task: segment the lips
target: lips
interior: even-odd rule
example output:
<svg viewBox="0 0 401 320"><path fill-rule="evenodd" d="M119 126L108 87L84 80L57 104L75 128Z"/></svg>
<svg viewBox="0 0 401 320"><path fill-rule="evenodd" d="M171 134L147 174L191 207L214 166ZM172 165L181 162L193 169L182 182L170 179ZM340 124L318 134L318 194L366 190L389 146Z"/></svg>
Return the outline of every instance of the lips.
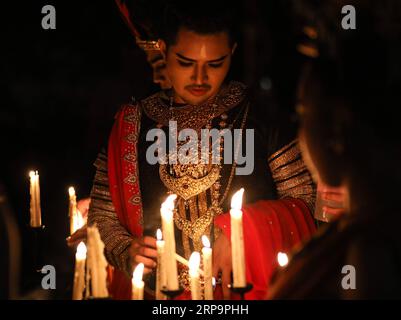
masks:
<svg viewBox="0 0 401 320"><path fill-rule="evenodd" d="M201 96L207 93L208 89L206 88L188 88L188 90L192 95L197 96Z"/></svg>

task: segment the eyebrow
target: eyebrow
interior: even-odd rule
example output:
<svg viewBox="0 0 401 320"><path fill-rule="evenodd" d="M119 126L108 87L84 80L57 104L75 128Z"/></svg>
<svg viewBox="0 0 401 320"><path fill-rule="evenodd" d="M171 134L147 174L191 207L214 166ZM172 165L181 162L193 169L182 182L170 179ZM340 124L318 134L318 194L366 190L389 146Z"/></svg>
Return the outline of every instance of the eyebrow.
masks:
<svg viewBox="0 0 401 320"><path fill-rule="evenodd" d="M157 54L156 56L149 61L151 63L149 64L153 64L157 62L158 62L158 61L163 59L162 55Z"/></svg>
<svg viewBox="0 0 401 320"><path fill-rule="evenodd" d="M228 55L225 55L221 57L216 59L206 61L209 63L212 63L219 62L223 61ZM178 53L176 53L177 57L178 57L184 60L192 62L196 62L196 60L192 59L189 58L182 55Z"/></svg>

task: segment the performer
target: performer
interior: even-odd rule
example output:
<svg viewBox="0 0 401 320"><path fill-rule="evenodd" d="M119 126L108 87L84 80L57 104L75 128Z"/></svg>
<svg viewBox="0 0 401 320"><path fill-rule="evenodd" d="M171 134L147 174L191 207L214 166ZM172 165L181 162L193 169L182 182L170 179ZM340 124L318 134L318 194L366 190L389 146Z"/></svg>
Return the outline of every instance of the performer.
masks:
<svg viewBox="0 0 401 320"><path fill-rule="evenodd" d="M303 163L295 136L295 130L276 117L269 106L258 106L252 103L249 90L241 83L226 79L237 43L234 37L232 15L224 4L214 1L211 12L204 3L196 9L183 6L169 6L166 11L166 22L158 45L166 63L166 71L172 86L172 90L163 90L143 100L122 106L116 117L106 150L100 153L95 165L97 169L92 190L89 214L89 224L96 223L106 247L107 260L115 267L109 291L115 299L129 299L131 294L131 280L133 267L140 262L145 264L146 292L153 296L152 278L155 267L156 247L155 232L161 226L160 206L170 192L178 195L174 217L177 253L188 259L192 252L202 250L201 236L205 234L214 243L221 233L229 229L220 224L220 228L214 227L214 218L228 211L232 193L242 187L246 189L246 202L255 205L251 208L256 214L275 215L274 230L297 219L305 225L305 234L310 235L313 224L308 228L313 207L315 190L309 173ZM154 142L145 139L151 129L161 129L169 136L169 120L176 121L178 133L183 129L193 129L200 135L200 129L243 129L242 139L234 139L230 156L238 160L236 149L245 154L254 147L243 168L235 163L225 163L227 146L222 142L218 149L221 156L219 163L174 163L171 159L166 163L149 163L147 152ZM179 275L181 285L188 291L188 273L186 267L180 264ZM257 290L267 284L267 277L257 280L257 270L254 280ZM254 141L247 141L245 129L254 129ZM237 169L245 169L252 167L247 175L238 175ZM271 273L273 263L269 259L267 267ZM288 238L294 229L288 227ZM262 297L260 292L249 297ZM294 236L301 240L303 232ZM264 198L270 201L260 203ZM297 241L289 240L288 245ZM282 236L276 233L275 238Z"/></svg>
<svg viewBox="0 0 401 320"><path fill-rule="evenodd" d="M301 83L299 112L302 122L302 132L311 157L321 179L328 186L344 188L349 196L346 212L330 224L301 251L293 256L285 271L276 275L269 297L273 299L401 299L401 264L400 210L396 200L401 179L398 167L400 162L399 141L396 137L399 127L395 104L400 102L401 69L400 42L401 29L399 23L401 8L399 1L389 0L378 3L374 1L348 1L347 4L354 6L358 15L357 29L352 31L340 29L336 13L341 12L341 1L328 1L318 7L313 7L312 2L302 1L302 12L316 23L317 39L315 46L320 55L306 69ZM366 77L365 70L369 70L370 76Z"/></svg>

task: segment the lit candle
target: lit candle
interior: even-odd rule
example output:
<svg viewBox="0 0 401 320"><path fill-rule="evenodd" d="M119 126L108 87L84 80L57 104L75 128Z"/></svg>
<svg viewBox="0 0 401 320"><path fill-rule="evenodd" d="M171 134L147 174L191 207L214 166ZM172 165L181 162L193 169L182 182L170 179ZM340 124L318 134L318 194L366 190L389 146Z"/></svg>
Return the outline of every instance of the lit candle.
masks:
<svg viewBox="0 0 401 320"><path fill-rule="evenodd" d="M104 298L108 297L107 280L107 273L106 269L107 265L107 261L104 255L104 244L101 239L97 226L87 227L88 262L87 262L91 284L91 293L94 298Z"/></svg>
<svg viewBox="0 0 401 320"><path fill-rule="evenodd" d="M133 273L132 284L132 300L143 300L144 292L144 282L142 279L143 277L144 265L143 263L139 263L136 267Z"/></svg>
<svg viewBox="0 0 401 320"><path fill-rule="evenodd" d="M192 300L201 300L200 286L199 279L199 271L198 271L200 263L200 254L197 252L193 252L190 257L189 262L189 266L190 286L191 290Z"/></svg>
<svg viewBox="0 0 401 320"><path fill-rule="evenodd" d="M167 290L175 291L179 289L178 278L177 265L175 256L176 252L176 248L174 232L174 223L173 219L174 201L177 196L174 194L167 197L166 201L162 204L161 208L162 226L162 230L165 243L165 267L167 276L166 283Z"/></svg>
<svg viewBox="0 0 401 320"><path fill-rule="evenodd" d="M277 256L277 259L278 263L281 267L285 267L288 264L289 260L287 254L280 252L279 252Z"/></svg>
<svg viewBox="0 0 401 320"><path fill-rule="evenodd" d="M30 177L30 226L34 228L37 228L41 226L41 217L40 194L40 188L38 171L31 171L29 175Z"/></svg>
<svg viewBox="0 0 401 320"><path fill-rule="evenodd" d="M157 273L156 278L157 276L156 283L156 300L166 300L166 296L160 291L166 287L166 278L164 257L165 247L165 241L162 240L162 233L160 229L158 229L157 232L157 242L156 240L157 248Z"/></svg>
<svg viewBox="0 0 401 320"><path fill-rule="evenodd" d="M244 246L243 237L242 214L241 208L242 206L242 198L244 191L243 187L234 194L232 198L230 214L231 218L231 240L232 256L233 278L233 288L240 288L246 286L245 265Z"/></svg>
<svg viewBox="0 0 401 320"><path fill-rule="evenodd" d="M73 300L82 300L84 287L85 285L85 266L87 249L84 243L82 242L78 245L76 253L74 278L73 293Z"/></svg>
<svg viewBox="0 0 401 320"><path fill-rule="evenodd" d="M74 187L69 187L68 191L69 195L69 208L70 228L70 234L72 235L77 229L76 230L77 216L77 208L76 195Z"/></svg>
<svg viewBox="0 0 401 320"><path fill-rule="evenodd" d="M202 242L204 246L202 249L203 264L204 274L204 284L205 296L205 300L213 300L213 295L212 274L212 250L210 247L210 242L207 236L203 235L202 238Z"/></svg>

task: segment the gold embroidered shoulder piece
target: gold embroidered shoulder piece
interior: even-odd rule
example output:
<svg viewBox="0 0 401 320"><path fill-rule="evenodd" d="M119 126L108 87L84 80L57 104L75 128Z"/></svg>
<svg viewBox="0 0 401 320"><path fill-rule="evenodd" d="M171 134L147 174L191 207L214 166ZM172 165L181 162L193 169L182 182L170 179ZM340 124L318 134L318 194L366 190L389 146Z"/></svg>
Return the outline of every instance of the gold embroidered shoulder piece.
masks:
<svg viewBox="0 0 401 320"><path fill-rule="evenodd" d="M273 178L276 184L276 187L279 198L285 198L289 197L303 199L313 213L314 208L316 189L311 176L304 163L298 143L298 140L294 140L283 147L268 158L268 163L272 173Z"/></svg>

